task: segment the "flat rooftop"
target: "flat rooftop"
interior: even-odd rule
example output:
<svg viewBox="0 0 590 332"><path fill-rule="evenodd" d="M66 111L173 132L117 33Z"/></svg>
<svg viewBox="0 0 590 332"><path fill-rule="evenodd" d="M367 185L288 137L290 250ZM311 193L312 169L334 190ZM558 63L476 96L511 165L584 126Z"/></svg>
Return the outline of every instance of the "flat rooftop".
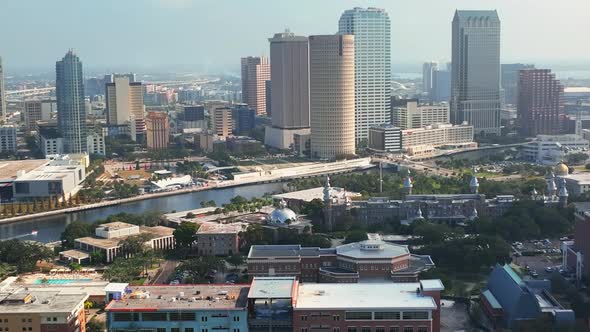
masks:
<svg viewBox="0 0 590 332"><path fill-rule="evenodd" d="M166 285L152 286L129 286L130 292L121 300L111 301L106 308L107 311L155 311L178 310L192 310L245 309L247 302L247 297L249 289L249 285L226 285L205 284L201 285L184 285L170 286Z"/></svg>
<svg viewBox="0 0 590 332"><path fill-rule="evenodd" d="M16 179L17 171L23 170L21 171L29 172L42 166L48 163L51 160L45 159L33 159L29 160L24 160L4 161L0 161L0 180L7 180L12 179L12 180Z"/></svg>
<svg viewBox="0 0 590 332"><path fill-rule="evenodd" d="M250 290L248 294L248 298L253 299L292 299L298 283L294 277L255 277L250 286Z"/></svg>
<svg viewBox="0 0 590 332"><path fill-rule="evenodd" d="M135 227L137 226L129 223L114 221L116 222L104 223L106 224L101 224L96 228L101 228L105 230L106 231L110 231L124 229Z"/></svg>
<svg viewBox="0 0 590 332"><path fill-rule="evenodd" d="M323 283L317 284L311 283L299 284L297 303L293 306L296 309L331 310L380 309L402 309L433 310L437 308L435 301L432 297L419 294L416 290L420 288L420 283L363 283L337 284Z"/></svg>
<svg viewBox="0 0 590 332"><path fill-rule="evenodd" d="M317 187L311 189L296 191L282 194L272 195L273 199L278 200L282 199L289 200L300 200L306 202L310 202L315 199L323 200L324 196L324 187ZM351 198L361 197L362 195L360 193L352 192L347 191L342 188L338 187L332 187L330 190L330 196L333 197L343 198L343 196Z"/></svg>
<svg viewBox="0 0 590 332"><path fill-rule="evenodd" d="M69 313L82 304L88 298L88 294L82 292L78 293L63 292L58 290L48 289L44 290L38 289L29 289L21 288L12 293L0 294L0 312L4 314L19 314L42 313ZM33 299L31 303L19 302L30 294Z"/></svg>
<svg viewBox="0 0 590 332"><path fill-rule="evenodd" d="M578 173L574 173L564 176L565 179L568 180L574 181L578 183L578 185L585 185L590 184L590 172L580 172Z"/></svg>
<svg viewBox="0 0 590 332"><path fill-rule="evenodd" d="M140 232L136 234L127 235L109 239L96 237L84 237L76 239L76 241L100 248L105 249L117 247L119 244L119 242L130 236L141 234L148 234L152 235L152 239L164 237L173 236L174 229L169 227L161 226L148 227L146 226L140 226Z"/></svg>
<svg viewBox="0 0 590 332"><path fill-rule="evenodd" d="M337 255L360 259L387 259L410 254L407 246L394 244L378 240L366 240L359 242L351 243L339 246L336 249Z"/></svg>
<svg viewBox="0 0 590 332"><path fill-rule="evenodd" d="M256 258L279 257L300 257L301 245L252 245L248 254L248 258Z"/></svg>
<svg viewBox="0 0 590 332"><path fill-rule="evenodd" d="M224 224L220 223L208 222L202 222L196 234L236 234L246 229L248 225L247 223L237 222Z"/></svg>

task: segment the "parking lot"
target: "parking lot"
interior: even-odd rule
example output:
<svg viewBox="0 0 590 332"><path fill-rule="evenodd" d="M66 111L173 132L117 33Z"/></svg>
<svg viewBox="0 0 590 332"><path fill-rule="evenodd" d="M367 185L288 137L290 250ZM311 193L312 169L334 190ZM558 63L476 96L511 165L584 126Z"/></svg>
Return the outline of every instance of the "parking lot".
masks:
<svg viewBox="0 0 590 332"><path fill-rule="evenodd" d="M565 273L562 269L561 241L558 239L543 239L541 240L534 240L522 242L516 242L512 243L513 253L513 262L522 268L521 272L531 278L548 278L552 273L556 272Z"/></svg>

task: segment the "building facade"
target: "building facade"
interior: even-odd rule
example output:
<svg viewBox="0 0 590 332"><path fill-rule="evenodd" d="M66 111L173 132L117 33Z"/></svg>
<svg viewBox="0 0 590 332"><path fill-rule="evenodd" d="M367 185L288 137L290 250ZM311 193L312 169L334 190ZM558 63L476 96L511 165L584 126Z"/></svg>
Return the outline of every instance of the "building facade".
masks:
<svg viewBox="0 0 590 332"><path fill-rule="evenodd" d="M354 54L355 114L355 135L357 144L368 141L369 128L374 125L390 123L391 71L391 42L390 19L384 9L372 8L357 8L347 10L340 16L338 33L342 35L354 35Z"/></svg>
<svg viewBox="0 0 590 332"><path fill-rule="evenodd" d="M24 112L26 132L29 134L36 130L36 121L47 121L51 119L51 114L56 111L55 107L55 103L51 101L35 100L31 100L29 101L25 101L24 106Z"/></svg>
<svg viewBox="0 0 590 332"><path fill-rule="evenodd" d="M309 75L309 47L308 38L304 36L297 36L291 32L287 31L283 33L278 33L269 39L270 45L270 56L272 65L271 74L271 91L272 115L271 120L272 126L265 132L265 143L278 149L288 149L292 147L294 134L309 131L310 124Z"/></svg>
<svg viewBox="0 0 590 332"><path fill-rule="evenodd" d="M435 124L421 128L401 130L402 147L404 151L411 155L417 155L431 153L433 149L445 146L469 146L474 145L474 128L470 125Z"/></svg>
<svg viewBox="0 0 590 332"><path fill-rule="evenodd" d="M397 127L403 130L409 129L420 128L430 125L437 124L445 124L450 122L449 113L449 108L448 104L444 103L436 105L418 104L418 100L408 100L405 106L399 106L393 107L392 114L392 124Z"/></svg>
<svg viewBox="0 0 590 332"><path fill-rule="evenodd" d="M375 152L382 153L397 153L401 152L402 148L402 144L401 129L392 125L381 125L379 126L374 126L369 129L369 135L368 148Z"/></svg>
<svg viewBox="0 0 590 332"><path fill-rule="evenodd" d="M105 138L103 134L101 133L92 133L87 136L87 150L89 154L106 155L106 151Z"/></svg>
<svg viewBox="0 0 590 332"><path fill-rule="evenodd" d="M445 102L449 103L451 96L451 63L447 63L446 69L439 68L433 72L432 83L432 92L430 96L430 100L437 102Z"/></svg>
<svg viewBox="0 0 590 332"><path fill-rule="evenodd" d="M17 131L15 125L0 125L0 153L7 152L16 152L17 148Z"/></svg>
<svg viewBox="0 0 590 332"><path fill-rule="evenodd" d="M527 69L519 71L517 112L518 116L518 125L521 135L527 137L535 136L540 134L553 135L561 133L561 123L564 119L565 115L564 110L564 97L563 99L564 88L560 81L556 79L555 74L548 69Z"/></svg>
<svg viewBox="0 0 590 332"><path fill-rule="evenodd" d="M518 99L518 93L519 71L527 69L534 69L534 65L530 64L515 63L513 64L501 64L501 84L503 95L503 103L509 105L517 105Z"/></svg>
<svg viewBox="0 0 590 332"><path fill-rule="evenodd" d="M145 109L143 101L143 88L141 82L136 82L132 80L126 75L113 75L112 82L106 84L106 104L107 124L116 126L121 125L127 125L130 127L131 139L136 141L138 137L143 137L145 130Z"/></svg>
<svg viewBox="0 0 590 332"><path fill-rule="evenodd" d="M452 25L452 86L451 109L451 122L455 124L466 122L474 127L476 135L500 135L500 113L501 107L500 84L500 21L496 11L476 10L456 10Z"/></svg>
<svg viewBox="0 0 590 332"><path fill-rule="evenodd" d="M571 134L565 135L537 135L536 139L524 145L521 151L523 159L546 165L555 165L564 160L567 153L573 153L587 151L589 147L589 141L577 135Z"/></svg>
<svg viewBox="0 0 590 332"><path fill-rule="evenodd" d="M170 133L169 131L168 114L164 112L149 112L146 118L146 140L148 149L157 150L162 150L167 148L169 143L169 137Z"/></svg>
<svg viewBox="0 0 590 332"><path fill-rule="evenodd" d="M5 120L7 111L6 106L5 87L4 76L4 72L2 60L2 57L0 57L0 120L3 121Z"/></svg>
<svg viewBox="0 0 590 332"><path fill-rule="evenodd" d="M355 154L355 88L354 35L322 35L309 37L310 59L310 105L311 127L311 157L315 159L334 159L339 156L351 155Z"/></svg>
<svg viewBox="0 0 590 332"><path fill-rule="evenodd" d="M422 67L422 91L431 98L433 93L434 85L434 72L438 70L439 66L438 62L433 61L431 62L425 62Z"/></svg>
<svg viewBox="0 0 590 332"><path fill-rule="evenodd" d="M233 107L232 117L235 124L235 126L232 126L234 134L239 135L249 135L256 126L256 113L254 109L246 105L242 104Z"/></svg>
<svg viewBox="0 0 590 332"><path fill-rule="evenodd" d="M241 59L242 98L242 101L256 110L257 115L266 115L266 81L271 80L271 66L267 57L246 57Z"/></svg>
<svg viewBox="0 0 590 332"><path fill-rule="evenodd" d="M220 137L225 138L232 134L232 109L228 107L224 107L220 108L216 108L213 112L212 116L213 120L213 129L215 134Z"/></svg>
<svg viewBox="0 0 590 332"><path fill-rule="evenodd" d="M78 153L85 152L87 148L86 139L86 112L85 108L82 63L71 49L61 60L56 62L56 87L58 127L63 139L64 149L64 153Z"/></svg>
<svg viewBox="0 0 590 332"><path fill-rule="evenodd" d="M239 233L246 228L247 224L243 223L233 223L223 224L212 222L202 222L196 235L197 247L197 252L203 256L229 256L238 254L239 250Z"/></svg>

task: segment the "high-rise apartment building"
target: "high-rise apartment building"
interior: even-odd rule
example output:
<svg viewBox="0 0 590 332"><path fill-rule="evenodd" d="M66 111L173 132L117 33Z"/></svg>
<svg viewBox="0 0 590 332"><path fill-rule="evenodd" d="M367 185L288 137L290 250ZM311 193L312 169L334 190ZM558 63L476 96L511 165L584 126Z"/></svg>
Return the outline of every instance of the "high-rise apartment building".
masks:
<svg viewBox="0 0 590 332"><path fill-rule="evenodd" d="M4 75L2 57L0 57L0 121L4 121L6 116L7 109L6 108L5 90Z"/></svg>
<svg viewBox="0 0 590 332"><path fill-rule="evenodd" d="M560 133L561 125L561 121L564 115L564 87L549 69L527 69L519 71L517 115L521 135L529 137L541 134L555 135Z"/></svg>
<svg viewBox="0 0 590 332"><path fill-rule="evenodd" d="M309 37L310 67L310 97L311 157L317 159L333 159L339 156L355 154L355 86L354 35L340 35L321 35Z"/></svg>
<svg viewBox="0 0 590 332"><path fill-rule="evenodd" d="M221 137L226 137L232 134L232 109L228 107L221 107L215 109L212 116L213 120L213 129L215 134Z"/></svg>
<svg viewBox="0 0 590 332"><path fill-rule="evenodd" d="M149 112L146 117L146 140L148 149L157 150L162 150L168 148L169 138L169 128L168 117L167 113L163 112Z"/></svg>
<svg viewBox="0 0 590 332"><path fill-rule="evenodd" d="M528 64L515 63L513 64L501 64L501 85L503 92L503 100L505 104L516 105L518 100L518 91L519 71L526 69L534 69L534 65Z"/></svg>
<svg viewBox="0 0 590 332"><path fill-rule="evenodd" d="M63 138L64 148L64 153L78 153L85 152L87 148L86 139L86 113L85 108L82 63L72 50L69 50L62 60L56 62L56 87L58 128Z"/></svg>
<svg viewBox="0 0 590 332"><path fill-rule="evenodd" d="M256 110L257 115L266 115L266 81L270 80L271 70L270 64L267 57L246 57L241 59L242 98L242 101Z"/></svg>
<svg viewBox="0 0 590 332"><path fill-rule="evenodd" d="M438 62L437 62L431 61L433 62L426 62L423 64L422 77L422 83L423 87L422 88L423 92L429 96L431 96L433 92L434 83L433 80L434 72L438 70L439 68Z"/></svg>
<svg viewBox="0 0 590 332"><path fill-rule="evenodd" d="M452 25L452 76L451 121L455 124L461 124L465 121L474 126L477 135L500 135L500 112L501 108L500 85L500 36L501 24L496 11L484 10L456 10Z"/></svg>
<svg viewBox="0 0 590 332"><path fill-rule="evenodd" d="M289 149L293 143L293 135L309 133L310 120L309 101L309 49L308 38L303 36L297 36L287 31L283 33L277 33L270 40L270 56L272 65L271 74L271 90L272 115L271 120L273 126L267 127L265 134L265 144L281 149Z"/></svg>
<svg viewBox="0 0 590 332"><path fill-rule="evenodd" d="M407 129L420 128L430 125L440 123L449 123L449 108L448 104L420 105L417 100L408 100L405 106L393 107L392 120L393 125L403 130Z"/></svg>
<svg viewBox="0 0 590 332"><path fill-rule="evenodd" d="M391 64L390 41L391 37L389 16L383 9L371 8L357 8L344 11L339 21L339 34L347 34L354 35L355 69L355 133L357 144L367 141L370 126L390 123L391 70Z"/></svg>
<svg viewBox="0 0 590 332"><path fill-rule="evenodd" d="M128 125L131 138L134 141L145 132L145 118L144 113L145 109L143 101L143 90L141 82L137 82L131 81L129 75L111 75L113 83L106 83L106 104L107 124L113 126Z"/></svg>

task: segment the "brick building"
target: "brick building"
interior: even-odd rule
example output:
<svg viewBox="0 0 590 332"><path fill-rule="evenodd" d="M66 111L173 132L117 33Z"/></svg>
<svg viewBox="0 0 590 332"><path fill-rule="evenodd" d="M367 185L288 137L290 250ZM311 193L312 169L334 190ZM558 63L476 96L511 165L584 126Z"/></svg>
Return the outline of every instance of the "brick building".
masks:
<svg viewBox="0 0 590 332"><path fill-rule="evenodd" d="M401 282L416 281L420 272L435 266L429 256L411 254L406 246L393 244L378 240L366 240L361 242L347 244L332 248L302 247L298 245L262 245L252 246L247 259L249 275L254 277L269 276L293 276L304 282L355 283L362 279L392 280Z"/></svg>
<svg viewBox="0 0 590 332"><path fill-rule="evenodd" d="M561 122L564 118L564 87L549 69L527 69L519 71L518 92L518 104L517 108L518 120L521 135L528 137L535 136L541 134L555 135L561 133Z"/></svg>

